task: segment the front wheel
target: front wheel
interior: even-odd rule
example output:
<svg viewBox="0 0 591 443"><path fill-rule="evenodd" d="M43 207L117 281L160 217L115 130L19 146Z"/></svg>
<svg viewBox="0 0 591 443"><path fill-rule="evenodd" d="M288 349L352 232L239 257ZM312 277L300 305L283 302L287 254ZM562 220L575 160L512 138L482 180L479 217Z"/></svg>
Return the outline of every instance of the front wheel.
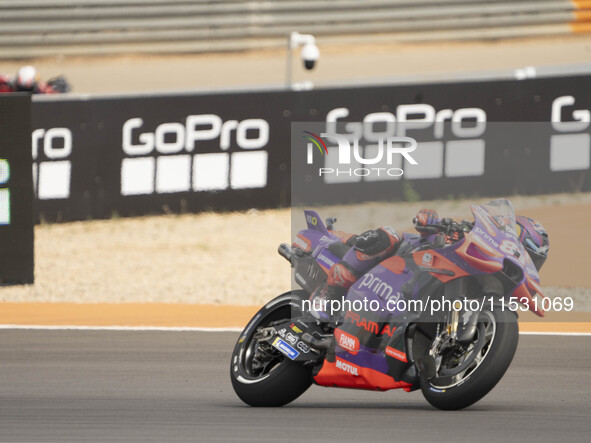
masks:
<svg viewBox="0 0 591 443"><path fill-rule="evenodd" d="M309 388L312 383L311 369L295 363L269 344L265 339L265 328L274 323L290 320L293 311L301 309L301 301L305 294L301 291L294 291L283 294L266 304L252 319L239 338L233 352L230 371L233 388L240 399L249 405L261 407L273 407L282 406L294 400Z"/></svg>
<svg viewBox="0 0 591 443"><path fill-rule="evenodd" d="M436 372L434 376L428 379L422 374L420 381L422 393L428 402L437 408L444 410L458 410L470 406L485 396L500 380L508 368L514 356L517 347L519 334L516 315L512 312L498 309L490 311L485 310L480 313L477 326L477 331L471 344L460 345L443 337L436 338L429 352L434 359Z"/></svg>

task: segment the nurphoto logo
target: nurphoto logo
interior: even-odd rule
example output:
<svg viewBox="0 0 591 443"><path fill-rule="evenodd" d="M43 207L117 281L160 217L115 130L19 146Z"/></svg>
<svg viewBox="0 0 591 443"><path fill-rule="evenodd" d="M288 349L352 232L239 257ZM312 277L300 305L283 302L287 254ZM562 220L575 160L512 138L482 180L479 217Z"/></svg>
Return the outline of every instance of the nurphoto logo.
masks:
<svg viewBox="0 0 591 443"><path fill-rule="evenodd" d="M371 155L368 155L367 149L363 155L359 145L359 139L354 139L352 145L349 136L335 133L321 133L320 136L308 131L304 131L304 137L307 141L307 165L313 165L315 152L320 152L321 157L330 156L330 151L323 139L327 140L333 145L336 141L337 167L319 167L318 172L319 176L355 176L359 177L378 176L385 176L398 177L403 175L404 171L398 167L393 167L396 156L401 155L410 164L415 165L419 163L410 155L417 147L416 139L409 137L394 137L380 138Z"/></svg>

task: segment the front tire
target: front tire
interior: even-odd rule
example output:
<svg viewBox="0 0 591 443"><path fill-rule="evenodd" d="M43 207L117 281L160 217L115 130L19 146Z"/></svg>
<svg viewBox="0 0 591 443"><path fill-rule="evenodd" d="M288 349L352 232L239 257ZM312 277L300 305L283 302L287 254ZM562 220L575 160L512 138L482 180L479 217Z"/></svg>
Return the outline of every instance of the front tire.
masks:
<svg viewBox="0 0 591 443"><path fill-rule="evenodd" d="M439 409L446 410L457 410L465 408L475 403L485 396L500 380L508 368L515 354L518 342L519 334L516 316L514 312L498 309L490 311L484 310L479 317L477 333L472 344L472 355L468 352L459 359L455 357L453 364L445 364L445 358L440 357L439 365L435 377L428 379L422 374L420 382L422 392L426 400L432 405ZM448 362L453 359L447 358ZM454 371L454 364L457 370Z"/></svg>
<svg viewBox="0 0 591 443"><path fill-rule="evenodd" d="M284 294L272 300L259 310L242 333L233 351L230 371L233 388L240 399L250 406L261 407L278 407L290 403L306 391L312 383L311 369L295 363L278 351L271 349L263 343L256 340L257 332L274 322L291 319L293 309L301 310L301 300L307 295L302 291L292 291Z"/></svg>

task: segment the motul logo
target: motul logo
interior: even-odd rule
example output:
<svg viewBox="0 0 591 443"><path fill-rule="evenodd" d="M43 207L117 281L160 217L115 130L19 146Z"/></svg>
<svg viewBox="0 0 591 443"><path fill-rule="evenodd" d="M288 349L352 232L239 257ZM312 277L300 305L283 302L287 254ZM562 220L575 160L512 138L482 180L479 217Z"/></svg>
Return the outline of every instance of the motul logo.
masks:
<svg viewBox="0 0 591 443"><path fill-rule="evenodd" d="M354 376L359 376L357 367L351 364L345 362L341 360L337 359L336 362L336 366L337 368Z"/></svg>

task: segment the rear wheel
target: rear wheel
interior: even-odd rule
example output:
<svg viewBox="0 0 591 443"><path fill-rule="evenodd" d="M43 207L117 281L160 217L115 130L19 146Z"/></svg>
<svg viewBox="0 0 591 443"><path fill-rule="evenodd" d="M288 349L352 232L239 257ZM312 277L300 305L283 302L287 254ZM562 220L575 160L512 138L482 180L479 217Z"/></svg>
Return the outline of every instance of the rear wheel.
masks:
<svg viewBox="0 0 591 443"><path fill-rule="evenodd" d="M301 291L294 291L279 296L267 304L256 314L242 333L233 351L231 365L231 379L234 390L241 400L252 406L265 407L282 406L294 400L309 388L312 383L311 369L295 363L269 344L266 328L273 323L290 320L293 311L301 309L301 300L306 294Z"/></svg>
<svg viewBox="0 0 591 443"><path fill-rule="evenodd" d="M457 410L470 406L485 396L500 380L510 365L516 350L518 342L518 328L516 315L512 312L498 309L492 311L484 310L480 313L477 326L477 330L471 343L463 345L456 343L444 335L438 336L432 343L428 354L434 358L435 370L435 376L428 379L423 373L421 377L421 389L425 398L435 407L445 410Z"/></svg>

